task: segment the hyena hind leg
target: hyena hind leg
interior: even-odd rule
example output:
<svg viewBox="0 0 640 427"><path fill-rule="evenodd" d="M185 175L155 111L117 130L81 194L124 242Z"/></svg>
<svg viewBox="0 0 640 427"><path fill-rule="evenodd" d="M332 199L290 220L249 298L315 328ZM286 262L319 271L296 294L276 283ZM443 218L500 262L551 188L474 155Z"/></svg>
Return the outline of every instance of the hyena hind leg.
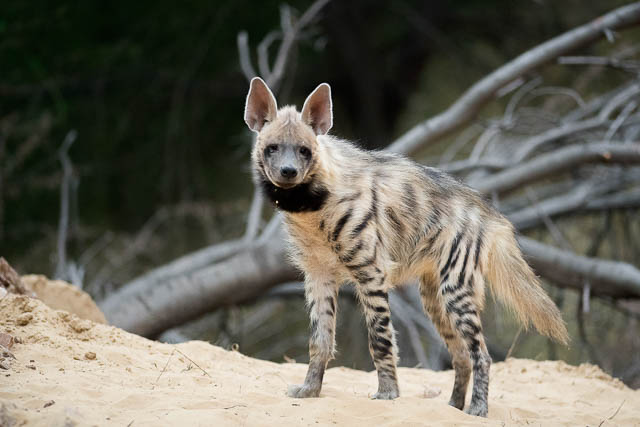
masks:
<svg viewBox="0 0 640 427"><path fill-rule="evenodd" d="M488 412L488 397L489 375L491 361L482 332L480 316L480 302L476 302L476 294L481 294L482 278L479 274L474 273L469 276L468 280L464 281L464 273L460 273L460 277L453 281L446 281L441 284L441 290L443 305L455 335L462 340L471 359L473 371L473 389L470 405L466 412L473 415L486 417Z"/></svg>
<svg viewBox="0 0 640 427"><path fill-rule="evenodd" d="M310 359L304 385L290 385L286 393L290 397L299 398L318 397L321 390L325 370L329 360L333 358L335 347L335 337L338 290L334 283L316 285L310 285L306 288L307 298L309 305L311 329L309 343L309 349Z"/></svg>
<svg viewBox="0 0 640 427"><path fill-rule="evenodd" d="M455 374L454 384L449 403L449 405L461 410L464 409L466 393L472 370L472 365L470 356L464 341L452 327L449 317L444 308L438 293L438 283L433 279L429 277L423 277L420 288L423 306L445 342L451 356Z"/></svg>

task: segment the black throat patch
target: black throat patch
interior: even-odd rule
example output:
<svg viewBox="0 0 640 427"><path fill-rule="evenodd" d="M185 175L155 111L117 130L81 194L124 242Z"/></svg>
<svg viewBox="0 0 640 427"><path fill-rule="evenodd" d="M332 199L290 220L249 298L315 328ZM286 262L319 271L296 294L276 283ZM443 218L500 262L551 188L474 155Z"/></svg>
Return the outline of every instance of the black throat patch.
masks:
<svg viewBox="0 0 640 427"><path fill-rule="evenodd" d="M328 190L323 186L315 185L312 183L303 183L289 189L284 189L276 186L265 177L261 175L260 179L263 190L265 194L274 204L278 208L284 211L293 213L308 212L313 212L321 209L329 195Z"/></svg>

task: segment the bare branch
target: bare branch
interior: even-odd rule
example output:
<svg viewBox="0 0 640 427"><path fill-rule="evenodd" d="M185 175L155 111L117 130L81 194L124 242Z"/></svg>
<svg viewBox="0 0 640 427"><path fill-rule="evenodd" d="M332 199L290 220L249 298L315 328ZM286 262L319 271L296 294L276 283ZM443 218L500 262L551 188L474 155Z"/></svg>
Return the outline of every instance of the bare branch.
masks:
<svg viewBox="0 0 640 427"><path fill-rule="evenodd" d="M522 142L520 147L513 156L513 162L516 163L523 160L536 150L542 146L573 134L594 129L604 125L609 122L605 119L594 118L578 122L571 122L534 136Z"/></svg>
<svg viewBox="0 0 640 427"><path fill-rule="evenodd" d="M634 3L619 8L596 19L589 23L571 30L528 51L493 72L475 84L462 95L449 109L434 117L415 126L390 145L389 151L411 154L433 142L447 135L470 121L482 107L494 97L498 90L524 74L555 58L601 37L605 29L621 29L640 22L640 3Z"/></svg>
<svg viewBox="0 0 640 427"><path fill-rule="evenodd" d="M608 176L597 181L593 180L588 181L574 187L569 191L546 199L540 202L510 213L507 216L517 229L521 231L535 227L541 223L540 215L545 215L550 217L582 211L592 211L610 209L630 208L640 206L640 187L608 195L604 195L611 191L620 189L631 182L640 180L640 175L635 171L626 173L620 178Z"/></svg>
<svg viewBox="0 0 640 427"><path fill-rule="evenodd" d="M67 279L66 271L67 267L66 252L66 244L68 235L69 219L70 193L72 185L73 175L73 167L70 159L68 155L68 151L78 135L74 129L67 133L59 150L58 154L63 170L63 177L61 185L60 200L60 213L58 229L57 246L57 264L55 277L59 279Z"/></svg>
<svg viewBox="0 0 640 427"><path fill-rule="evenodd" d="M585 208L590 210L613 209L636 208L640 207L640 188L636 188L631 190L621 192L591 200L586 204Z"/></svg>
<svg viewBox="0 0 640 427"><path fill-rule="evenodd" d="M264 38L260 43L257 48L258 58L258 65L260 72L261 76L267 76L271 75L271 71L269 63L268 54L268 50L272 43L281 37L281 33L277 31L270 31Z"/></svg>
<svg viewBox="0 0 640 427"><path fill-rule="evenodd" d="M539 156L528 162L516 165L503 171L490 176L472 184L475 188L484 193L508 191L522 184L564 171L570 170L577 165L596 162L633 163L640 163L640 144L636 143L623 145L615 144L592 143L581 146L570 146L548 153Z"/></svg>
<svg viewBox="0 0 640 427"><path fill-rule="evenodd" d="M482 168L492 170L500 170L507 167L511 164L501 159L482 158L477 160L469 159L461 160L439 166L440 169L446 172L454 174L464 172L471 169Z"/></svg>
<svg viewBox="0 0 640 427"><path fill-rule="evenodd" d="M418 361L422 367L429 367L429 362L418 332L416 325L411 317L406 313L405 308L407 303L395 293L391 292L389 295L389 304L393 319L398 321L407 331L410 344L413 351Z"/></svg>
<svg viewBox="0 0 640 427"><path fill-rule="evenodd" d="M292 48L297 37L302 29L309 25L318 14L330 0L316 0L292 27L288 25L290 21L284 16L282 22L283 38L274 63L273 69L266 81L270 88L276 92L279 88L286 69L286 65ZM285 11L288 9L282 9Z"/></svg>
<svg viewBox="0 0 640 427"><path fill-rule="evenodd" d="M558 64L567 65L591 65L604 66L623 70L629 72L637 73L640 69L640 62L632 60L625 60L607 57L585 56L564 56L559 58L558 59Z"/></svg>
<svg viewBox="0 0 640 427"><path fill-rule="evenodd" d="M610 261L578 255L572 252L556 248L525 237L520 236L518 240L525 256L537 273L552 281L560 286L573 288L582 291L585 281L591 283L591 292L596 295L618 297L640 297L640 270L630 264L622 262Z"/></svg>
<svg viewBox="0 0 640 427"><path fill-rule="evenodd" d="M257 75L254 68L252 64L248 43L248 33L245 31L241 31L237 36L237 44L241 69L246 79L250 80Z"/></svg>
<svg viewBox="0 0 640 427"><path fill-rule="evenodd" d="M634 83L627 88L616 95L606 104L604 106L598 115L598 118L605 120L609 118L614 111L630 99L636 95L640 94L640 84Z"/></svg>
<svg viewBox="0 0 640 427"><path fill-rule="evenodd" d="M573 250L570 244L562 232L558 228L548 215L543 211L539 208L538 201L534 191L527 187L526 192L527 196L531 199L533 207L537 209L537 213L545 225L549 232L552 237L557 244L563 247L567 250Z"/></svg>
<svg viewBox="0 0 640 427"><path fill-rule="evenodd" d="M575 101L579 108L584 109L587 105L583 98L582 98L578 92L572 89L564 87L545 87L533 90L532 92L532 98L545 95L562 95L570 98Z"/></svg>
<svg viewBox="0 0 640 427"><path fill-rule="evenodd" d="M259 187L255 187L253 197L248 216L247 225L245 234L244 239L249 241L253 239L258 235L260 223L262 219L262 212L264 200L262 191Z"/></svg>
<svg viewBox="0 0 640 427"><path fill-rule="evenodd" d="M616 134L619 129L625 122L636 107L637 105L636 101L630 101L624 108L618 116L613 122L609 128L604 138L605 141L610 141L612 137Z"/></svg>
<svg viewBox="0 0 640 427"><path fill-rule="evenodd" d="M523 98L529 93L542 83L542 77L536 77L520 87L516 93L512 97L506 107L504 115L503 122L507 123L511 123L513 120L513 116L516 110L518 105Z"/></svg>
<svg viewBox="0 0 640 427"><path fill-rule="evenodd" d="M444 152L441 156L438 163L440 168L453 160L460 150L475 137L482 128L477 124L471 126L463 131L456 139Z"/></svg>

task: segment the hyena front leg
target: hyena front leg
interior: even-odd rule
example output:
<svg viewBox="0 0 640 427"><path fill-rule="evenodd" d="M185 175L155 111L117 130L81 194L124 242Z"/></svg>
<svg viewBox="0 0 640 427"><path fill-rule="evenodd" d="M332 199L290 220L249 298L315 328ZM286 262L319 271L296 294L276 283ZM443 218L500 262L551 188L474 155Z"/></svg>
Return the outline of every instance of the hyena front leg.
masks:
<svg viewBox="0 0 640 427"><path fill-rule="evenodd" d="M338 286L332 281L327 282L311 282L307 283L305 290L310 313L310 330L309 351L310 357L307 374L303 385L290 385L287 394L291 397L299 398L318 397L320 393L324 374L327 364L333 357L335 349L335 337L337 306Z"/></svg>
<svg viewBox="0 0 640 427"><path fill-rule="evenodd" d="M364 283L360 282L356 287L359 298L362 304L368 331L369 348L378 376L378 391L374 394L373 399L396 399L399 395L399 390L396 371L397 359L397 349L394 330L391 323L388 296L384 286L384 275L378 279L372 278L371 282Z"/></svg>

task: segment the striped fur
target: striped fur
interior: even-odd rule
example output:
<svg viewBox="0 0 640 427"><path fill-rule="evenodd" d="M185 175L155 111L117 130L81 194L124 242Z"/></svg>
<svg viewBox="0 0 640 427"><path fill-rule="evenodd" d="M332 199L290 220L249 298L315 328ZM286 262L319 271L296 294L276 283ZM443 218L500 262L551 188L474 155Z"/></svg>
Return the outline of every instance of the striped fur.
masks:
<svg viewBox="0 0 640 427"><path fill-rule="evenodd" d="M309 96L300 114L293 106L277 110L275 100L262 81L254 79L247 103L252 116L245 120L259 135L252 156L255 181L265 187L265 193L285 214L285 222L291 244L291 258L305 274L307 302L311 316L310 360L308 373L303 385L290 387L288 394L293 397L319 396L325 367L335 352L336 302L339 286L346 282L354 282L367 324L370 352L378 373L379 384L375 399L393 399L399 395L396 367L398 355L388 302L388 293L393 287L419 278L424 308L431 318L448 346L456 373L450 404L460 409L464 408L467 385L473 372L473 391L468 413L483 416L487 415L490 357L483 337L480 316L484 303L485 278L489 279L493 292L513 309L525 326L531 322L542 333L565 343L568 337L560 313L542 289L535 276L521 256L511 224L476 192L439 170L420 165L404 157L390 153L365 151L347 142L325 134L332 122L329 85L322 85ZM295 178L283 178L282 168L295 168ZM297 153L303 147L311 153L302 159Z"/></svg>

